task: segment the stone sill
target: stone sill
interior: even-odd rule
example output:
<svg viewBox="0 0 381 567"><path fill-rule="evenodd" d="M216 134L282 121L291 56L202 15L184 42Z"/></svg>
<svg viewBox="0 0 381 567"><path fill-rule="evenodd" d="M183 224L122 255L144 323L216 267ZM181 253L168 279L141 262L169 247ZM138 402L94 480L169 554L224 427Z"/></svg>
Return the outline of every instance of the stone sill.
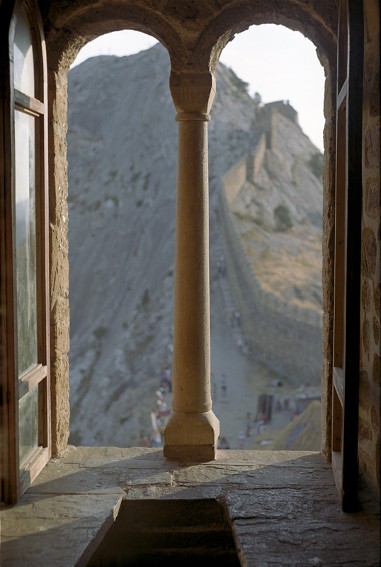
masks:
<svg viewBox="0 0 381 567"><path fill-rule="evenodd" d="M302 565L336 565L357 564L363 566L377 565L379 560L379 516L364 512L348 515L341 511L331 469L320 454L315 452L261 451L218 451L218 459L205 464L177 463L164 460L161 449L70 447L62 458L52 459L18 504L1 510L1 566L6 567L34 567L48 566L61 567L84 566L114 521L123 499L220 499L226 507L232 527L238 554L242 565Z"/></svg>

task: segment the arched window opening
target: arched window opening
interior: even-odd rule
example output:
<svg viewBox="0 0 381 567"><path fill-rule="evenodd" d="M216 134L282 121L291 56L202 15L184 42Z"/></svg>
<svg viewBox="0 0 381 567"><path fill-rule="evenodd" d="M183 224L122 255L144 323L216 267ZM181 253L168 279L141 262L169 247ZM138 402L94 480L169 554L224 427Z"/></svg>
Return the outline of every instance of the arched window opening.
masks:
<svg viewBox="0 0 381 567"><path fill-rule="evenodd" d="M110 56L93 59L73 68L69 76L69 129L68 140L70 239L71 370L71 442L75 444L159 445L171 401L173 248L176 153L176 130L173 124L173 105L167 85L169 66L167 58L158 60L159 46L126 59ZM293 448L320 449L320 419L319 409L321 358L321 267L322 153L305 135L298 123L298 111L289 100L271 101L269 93L266 104L254 81L254 91L248 94L248 85L230 68L220 68L217 75L217 95L211 112L209 169L210 175L212 330L212 393L214 408L221 421L220 447L272 448L281 430L297 415L303 431L307 420L314 433L305 435ZM149 82L149 76L162 78L160 97L144 98L137 90L144 85L146 96L157 87ZM155 139L156 118L164 105L167 121L158 145ZM87 45L88 54L118 52L110 39L104 47ZM108 99L114 99L115 112L101 113ZM165 270L158 236L166 242ZM299 35L278 26L278 31L290 38ZM248 43L241 50L246 56L256 51ZM152 282L159 283L160 299L153 293ZM257 301L257 311L246 304L248 297ZM309 340L300 350L300 335ZM282 445L275 448L290 448L286 437ZM125 74L128 84L119 86ZM154 159L147 167L147 154ZM117 85L110 88L116 75ZM241 184L244 170L246 185ZM118 109L118 98L124 102Z"/></svg>
<svg viewBox="0 0 381 567"><path fill-rule="evenodd" d="M238 36L222 51L221 60L226 66L217 70L217 89L210 126L211 216L211 242L212 384L213 408L221 423L220 448L320 450L320 405L322 362L321 325L322 303L322 253L323 159L322 148L324 75L312 44L300 34L280 26L264 25L253 27Z"/></svg>
<svg viewBox="0 0 381 567"><path fill-rule="evenodd" d="M173 277L176 183L176 143L177 135L174 109L168 86L169 58L166 50L151 37L137 32L124 31L100 37L95 45L88 44L83 52L102 55L74 65L69 73L68 136L70 306L71 318L70 381L71 411L71 443L85 445L162 446L161 436L170 406L173 329ZM125 56L110 55L110 48L116 54L115 40L123 46ZM133 53L154 43L149 49ZM99 43L109 41L103 49Z"/></svg>

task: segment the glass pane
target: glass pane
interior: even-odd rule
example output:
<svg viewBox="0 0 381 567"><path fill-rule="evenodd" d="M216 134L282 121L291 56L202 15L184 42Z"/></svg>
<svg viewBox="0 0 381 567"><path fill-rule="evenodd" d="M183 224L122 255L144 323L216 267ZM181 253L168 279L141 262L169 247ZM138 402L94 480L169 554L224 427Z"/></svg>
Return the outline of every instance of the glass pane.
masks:
<svg viewBox="0 0 381 567"><path fill-rule="evenodd" d="M15 88L30 96L35 96L34 81L34 61L31 29L28 16L24 7L20 6L16 13L16 23L14 41L14 84Z"/></svg>
<svg viewBox="0 0 381 567"><path fill-rule="evenodd" d="M37 364L37 301L36 278L36 218L35 195L35 118L20 111L15 111L15 203L16 219L15 226L17 305L17 327L18 347L17 351L18 375L20 376Z"/></svg>
<svg viewBox="0 0 381 567"><path fill-rule="evenodd" d="M23 396L19 401L19 445L20 467L38 446L38 385L35 388Z"/></svg>

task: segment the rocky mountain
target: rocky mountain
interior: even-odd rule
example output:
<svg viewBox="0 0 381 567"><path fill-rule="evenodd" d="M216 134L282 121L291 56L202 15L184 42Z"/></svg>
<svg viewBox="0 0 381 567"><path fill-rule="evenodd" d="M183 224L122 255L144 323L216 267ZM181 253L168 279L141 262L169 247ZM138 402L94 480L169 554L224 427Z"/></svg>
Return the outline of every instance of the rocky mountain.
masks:
<svg viewBox="0 0 381 567"><path fill-rule="evenodd" d="M129 446L139 444L143 436L150 436L150 412L155 409L155 394L164 370L170 371L172 362L173 276L174 264L177 132L174 108L168 88L170 66L166 51L159 44L148 50L128 57L104 56L90 59L71 70L69 76L69 129L68 134L71 339L70 369L71 399L71 442L76 444ZM237 229L254 269L268 291L318 308L320 294L315 262L321 217L322 191L318 171L319 152L302 132L288 105L281 105L272 133L277 139L264 151L255 182L245 183L231 205ZM209 127L212 344L212 376L215 411L220 419L224 435L237 439L248 412L254 415L258 395L267 390L279 376L247 347L240 323L231 319L236 307L229 279L220 275L224 252L221 241L221 217L219 199L222 178L247 154L251 155L269 129L270 107L253 100L246 91L245 84L229 69L221 65L217 74L217 91ZM291 257L297 258L304 251L302 243L311 240L312 272L293 285L291 275L284 290L280 292L279 278L261 275L261 267L272 255L276 262L281 255L286 269ZM274 210L279 206L286 210L287 226L279 226ZM225 401L221 397L221 375L225 381ZM284 396L290 396L287 381L283 375ZM262 243L254 254L256 237Z"/></svg>

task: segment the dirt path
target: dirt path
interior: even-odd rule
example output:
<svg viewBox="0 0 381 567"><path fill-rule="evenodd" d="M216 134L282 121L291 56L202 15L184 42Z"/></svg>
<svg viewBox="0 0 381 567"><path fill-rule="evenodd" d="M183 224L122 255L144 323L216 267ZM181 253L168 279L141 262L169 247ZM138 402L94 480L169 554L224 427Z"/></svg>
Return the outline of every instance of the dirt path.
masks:
<svg viewBox="0 0 381 567"><path fill-rule="evenodd" d="M266 390L266 384L270 378L266 369L255 363L250 355L245 353L244 340L239 323L235 319L236 308L232 299L228 282L226 275L219 272L212 278L211 293L212 311L211 334L211 370L213 409L220 421L221 437L225 437L231 449L242 448L251 448L253 444L253 435L255 435L255 425L253 421L257 410L258 395ZM252 435L246 437L248 425Z"/></svg>

